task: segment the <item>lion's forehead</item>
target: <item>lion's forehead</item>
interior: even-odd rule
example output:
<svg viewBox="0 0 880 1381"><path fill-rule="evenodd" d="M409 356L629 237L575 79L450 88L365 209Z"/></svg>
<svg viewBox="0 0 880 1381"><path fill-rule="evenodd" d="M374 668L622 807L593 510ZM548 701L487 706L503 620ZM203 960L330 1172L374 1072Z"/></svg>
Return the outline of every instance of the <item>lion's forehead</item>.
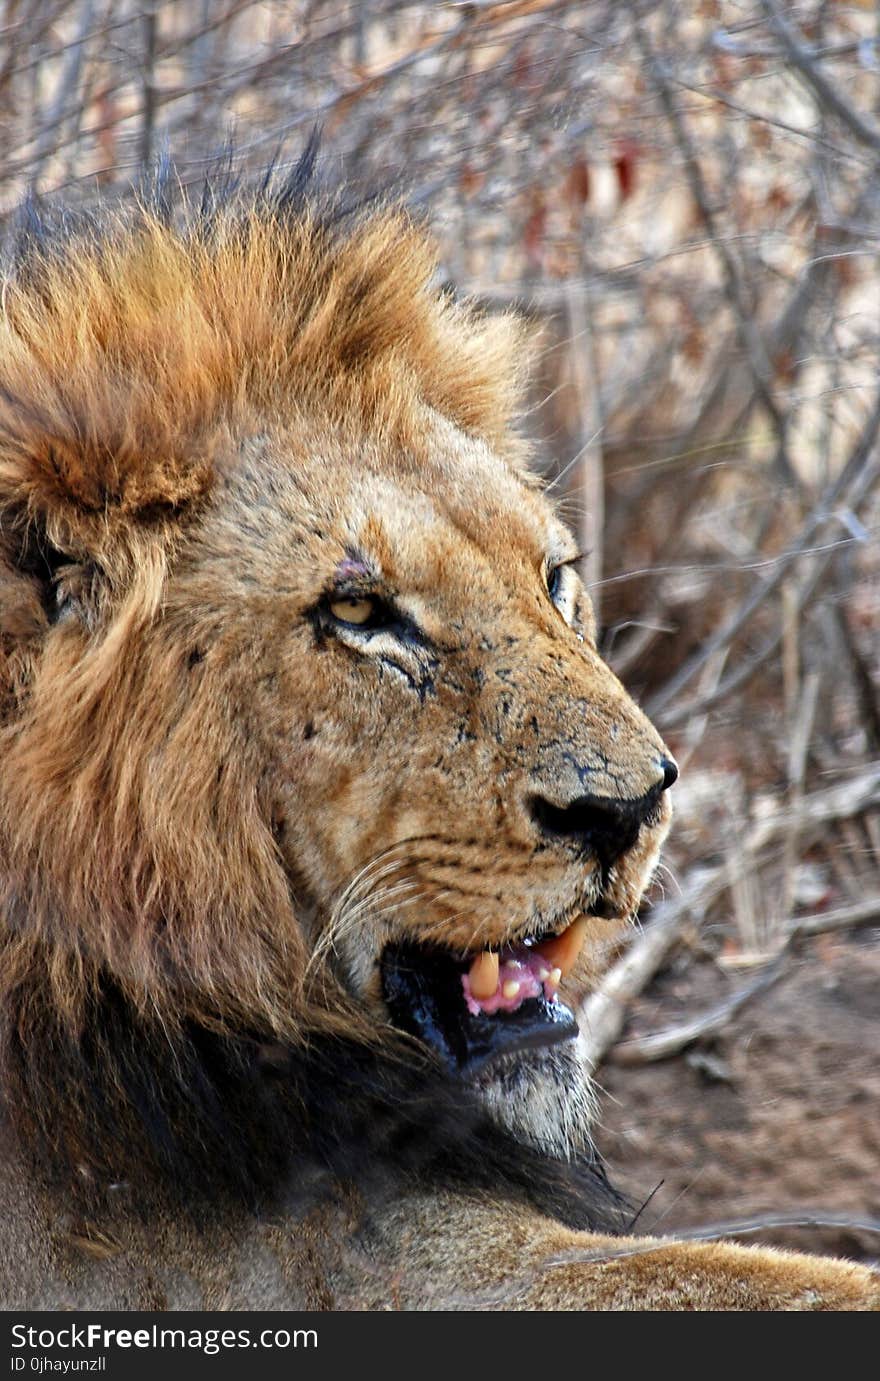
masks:
<svg viewBox="0 0 880 1381"><path fill-rule="evenodd" d="M247 567L251 580L276 584L280 567L285 589L325 585L347 558L362 556L393 585L415 596L486 593L487 585L516 582L528 571L539 571L547 556L570 541L548 502L488 447L425 410L425 430L403 450L386 441L355 434L324 435L319 447L281 433L244 449L240 464L227 473L191 547L189 564L225 563L232 575Z"/></svg>

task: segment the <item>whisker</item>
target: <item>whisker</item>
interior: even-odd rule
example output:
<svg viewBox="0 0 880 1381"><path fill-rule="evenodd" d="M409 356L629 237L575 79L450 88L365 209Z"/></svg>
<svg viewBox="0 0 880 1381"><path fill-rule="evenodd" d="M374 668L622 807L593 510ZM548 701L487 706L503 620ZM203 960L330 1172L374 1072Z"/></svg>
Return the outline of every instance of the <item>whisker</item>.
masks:
<svg viewBox="0 0 880 1381"><path fill-rule="evenodd" d="M348 905L343 909L334 909L329 922L319 938L307 967L307 973L323 961L329 952L338 952L338 945L366 914L381 915L386 914L395 908L387 904L392 898L397 899L406 897L414 892L422 895L418 884L410 880L404 880L360 899L353 905ZM410 895L406 901L395 900L395 905L408 904L418 899ZM380 907L379 902L386 903Z"/></svg>

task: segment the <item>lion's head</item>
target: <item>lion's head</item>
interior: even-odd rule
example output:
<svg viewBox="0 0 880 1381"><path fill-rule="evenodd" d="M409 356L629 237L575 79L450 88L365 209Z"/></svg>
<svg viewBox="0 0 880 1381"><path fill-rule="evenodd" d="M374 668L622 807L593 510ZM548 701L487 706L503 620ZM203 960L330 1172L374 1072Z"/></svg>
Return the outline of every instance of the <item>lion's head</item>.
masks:
<svg viewBox="0 0 880 1381"><path fill-rule="evenodd" d="M530 476L512 422L519 382L520 328L511 318L485 318L434 287L432 253L424 236L399 209L352 215L289 186L170 220L148 208L42 236L32 225L3 291L0 354L0 904L2 916L2 1072L10 1113L51 1158L93 1179L144 1163L189 1165L267 1159L277 1170L296 1141L334 1163L366 1133L351 1107L360 1081L383 1108L402 1102L399 1070L431 1140L433 1088L482 1131L569 1158L584 1152L588 1079L578 1066L566 998L589 930L632 915L659 854L675 770L659 737L600 658L572 538Z"/></svg>

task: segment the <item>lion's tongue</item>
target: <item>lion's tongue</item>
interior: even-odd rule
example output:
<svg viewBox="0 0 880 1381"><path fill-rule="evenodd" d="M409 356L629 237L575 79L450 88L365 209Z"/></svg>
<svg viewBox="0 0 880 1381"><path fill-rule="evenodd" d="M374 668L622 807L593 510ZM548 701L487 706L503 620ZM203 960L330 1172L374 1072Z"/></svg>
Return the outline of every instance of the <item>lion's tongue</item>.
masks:
<svg viewBox="0 0 880 1381"><path fill-rule="evenodd" d="M527 999L543 995L549 1001L554 1000L561 979L573 968L584 942L588 921L581 916L559 935L535 945L508 948L501 951L484 951L475 957L468 971L461 978L465 1001L471 1015L482 1013L490 1015L498 1011L514 1011Z"/></svg>

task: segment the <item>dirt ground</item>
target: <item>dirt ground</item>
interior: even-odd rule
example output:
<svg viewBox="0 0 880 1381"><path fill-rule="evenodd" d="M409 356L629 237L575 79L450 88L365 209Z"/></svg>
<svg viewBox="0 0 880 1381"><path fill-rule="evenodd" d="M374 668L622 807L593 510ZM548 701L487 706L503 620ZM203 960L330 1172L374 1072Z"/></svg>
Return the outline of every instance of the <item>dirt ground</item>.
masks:
<svg viewBox="0 0 880 1381"><path fill-rule="evenodd" d="M659 1185L639 1220L640 1229L671 1233L683 1228L792 1214L825 1219L872 1219L880 1228L880 1067L877 1060L877 1017L880 1012L880 927L868 927L841 935L816 937L804 943L786 976L734 1017L724 1034L660 1063L626 1068L607 1061L597 1076L604 1090L599 1141L613 1180L639 1204ZM680 956L659 976L633 1007L625 1038L672 1025L719 1000L743 979L726 975L711 963ZM759 1230L739 1239L876 1261L880 1253L880 1234L848 1226L811 1226Z"/></svg>

